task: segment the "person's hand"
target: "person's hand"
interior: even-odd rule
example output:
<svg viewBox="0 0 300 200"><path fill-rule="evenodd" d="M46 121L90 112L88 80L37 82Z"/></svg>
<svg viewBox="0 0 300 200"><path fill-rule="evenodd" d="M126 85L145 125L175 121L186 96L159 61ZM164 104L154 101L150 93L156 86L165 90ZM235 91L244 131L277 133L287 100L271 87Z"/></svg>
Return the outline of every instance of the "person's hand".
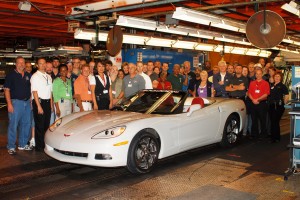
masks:
<svg viewBox="0 0 300 200"><path fill-rule="evenodd" d="M259 104L259 103L258 99L254 99L252 101L254 105L255 103L255 105Z"/></svg>
<svg viewBox="0 0 300 200"><path fill-rule="evenodd" d="M56 111L56 115L59 119L61 114L59 107Z"/></svg>
<svg viewBox="0 0 300 200"><path fill-rule="evenodd" d="M224 85L224 81L219 81L219 83L218 81L219 85Z"/></svg>
<svg viewBox="0 0 300 200"><path fill-rule="evenodd" d="M113 101L111 101L110 100L109 109L112 109L113 107Z"/></svg>
<svg viewBox="0 0 300 200"><path fill-rule="evenodd" d="M98 105L96 104L94 104L94 110L98 110Z"/></svg>
<svg viewBox="0 0 300 200"><path fill-rule="evenodd" d="M44 112L41 106L38 106L38 114L44 114Z"/></svg>
<svg viewBox="0 0 300 200"><path fill-rule="evenodd" d="M14 112L14 108L12 104L10 103L8 104L7 105L8 111L9 113L13 113Z"/></svg>

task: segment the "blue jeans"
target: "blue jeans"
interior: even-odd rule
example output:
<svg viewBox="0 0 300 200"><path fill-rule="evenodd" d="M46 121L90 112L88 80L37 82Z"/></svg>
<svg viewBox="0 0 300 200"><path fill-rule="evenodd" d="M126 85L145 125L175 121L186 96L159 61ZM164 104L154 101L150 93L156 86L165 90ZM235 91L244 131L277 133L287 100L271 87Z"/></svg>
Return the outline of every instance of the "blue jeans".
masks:
<svg viewBox="0 0 300 200"><path fill-rule="evenodd" d="M17 148L16 147L17 131L19 135L18 141L18 146L23 147L28 144L26 143L29 141L31 124L31 109L30 100L25 101L14 99L12 99L12 104L14 109L14 113L8 113L9 122L8 127L8 142L7 147L8 149L15 148Z"/></svg>

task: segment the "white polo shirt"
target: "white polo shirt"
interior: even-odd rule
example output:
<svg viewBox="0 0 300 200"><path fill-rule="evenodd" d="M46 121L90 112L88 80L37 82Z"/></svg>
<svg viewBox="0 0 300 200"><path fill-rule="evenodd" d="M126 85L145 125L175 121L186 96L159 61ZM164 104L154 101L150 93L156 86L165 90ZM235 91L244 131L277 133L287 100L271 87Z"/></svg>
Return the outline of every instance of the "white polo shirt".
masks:
<svg viewBox="0 0 300 200"><path fill-rule="evenodd" d="M43 73L38 70L37 72L33 74L30 80L31 84L31 91L37 91L38 95L39 98L44 99L50 99L52 94L52 80L51 76L46 73ZM32 99L34 99L33 92L32 94Z"/></svg>
<svg viewBox="0 0 300 200"><path fill-rule="evenodd" d="M151 78L146 74L142 72L143 73L138 74L140 75L144 78L145 82L145 89L153 89Z"/></svg>
<svg viewBox="0 0 300 200"><path fill-rule="evenodd" d="M96 85L96 80L94 75L90 74L88 77L89 80L89 84L92 85Z"/></svg>

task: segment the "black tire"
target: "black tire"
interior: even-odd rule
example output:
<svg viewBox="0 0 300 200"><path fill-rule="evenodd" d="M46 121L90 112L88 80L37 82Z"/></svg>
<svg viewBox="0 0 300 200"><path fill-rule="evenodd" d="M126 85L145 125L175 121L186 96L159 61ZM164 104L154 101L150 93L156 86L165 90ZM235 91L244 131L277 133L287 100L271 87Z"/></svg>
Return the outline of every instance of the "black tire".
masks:
<svg viewBox="0 0 300 200"><path fill-rule="evenodd" d="M221 146L226 147L232 147L236 145L240 136L239 128L240 126L240 121L238 116L233 114L231 114L227 119L225 124L223 132L223 136L221 142L220 141Z"/></svg>
<svg viewBox="0 0 300 200"><path fill-rule="evenodd" d="M142 132L135 136L129 148L127 162L127 168L131 173L138 174L146 173L151 171L155 166L157 162L160 148L159 143L156 137L152 134L146 132Z"/></svg>

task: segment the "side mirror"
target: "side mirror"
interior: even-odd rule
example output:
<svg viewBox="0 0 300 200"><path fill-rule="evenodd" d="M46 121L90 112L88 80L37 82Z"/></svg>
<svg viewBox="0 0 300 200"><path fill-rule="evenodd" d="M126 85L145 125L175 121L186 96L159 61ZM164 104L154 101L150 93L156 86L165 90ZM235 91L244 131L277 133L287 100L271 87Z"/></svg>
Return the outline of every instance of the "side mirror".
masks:
<svg viewBox="0 0 300 200"><path fill-rule="evenodd" d="M188 117L192 115L192 113L200 109L201 109L201 105L199 104L194 104L193 106L192 104L188 110L187 115Z"/></svg>

